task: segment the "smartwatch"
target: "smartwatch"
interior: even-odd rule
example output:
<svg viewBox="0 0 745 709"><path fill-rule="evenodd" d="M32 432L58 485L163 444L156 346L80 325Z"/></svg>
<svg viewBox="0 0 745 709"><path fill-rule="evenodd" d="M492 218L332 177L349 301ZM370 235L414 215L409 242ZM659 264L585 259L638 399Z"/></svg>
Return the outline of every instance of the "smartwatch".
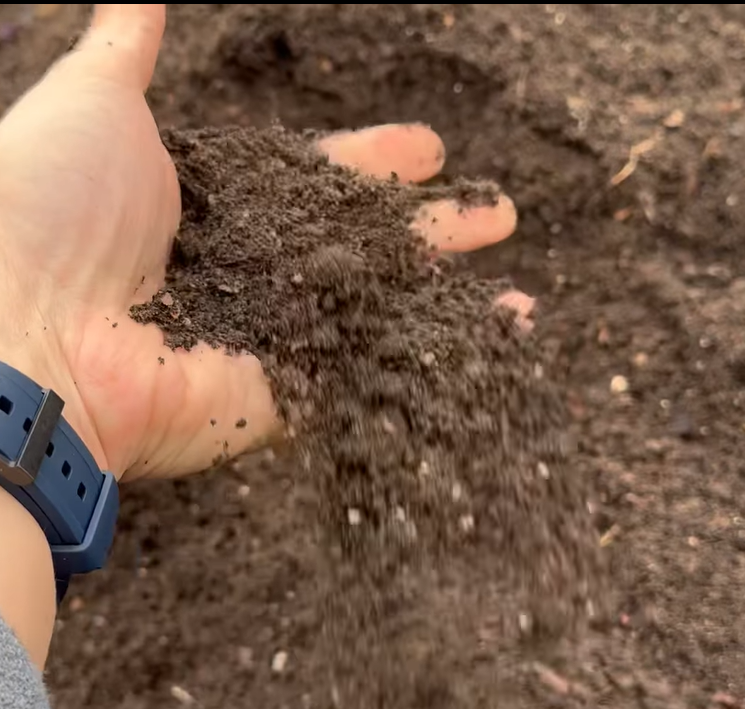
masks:
<svg viewBox="0 0 745 709"><path fill-rule="evenodd" d="M106 561L113 539L119 507L118 487L114 476L109 472L102 472L84 443L62 416L64 402L53 390L42 388L25 375L4 363L0 363L0 487L6 490L29 511L41 527L51 547L56 583L58 603L63 599L71 577L101 568Z"/></svg>

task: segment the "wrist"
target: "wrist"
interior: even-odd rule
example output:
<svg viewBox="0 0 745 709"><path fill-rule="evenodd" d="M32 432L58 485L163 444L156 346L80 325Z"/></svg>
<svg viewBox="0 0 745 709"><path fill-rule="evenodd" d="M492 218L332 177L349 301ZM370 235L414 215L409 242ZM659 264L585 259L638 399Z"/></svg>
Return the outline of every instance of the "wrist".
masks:
<svg viewBox="0 0 745 709"><path fill-rule="evenodd" d="M64 402L62 416L81 439L102 471L108 468L106 457L95 426L88 414L77 385L71 374L64 355L52 328L41 328L41 333L30 331L28 336L24 336L24 341L17 345L0 347L0 361L21 372L41 387L54 390Z"/></svg>
<svg viewBox="0 0 745 709"><path fill-rule="evenodd" d="M50 547L42 529L28 511L8 493L0 487L0 614L27 650L31 659L40 670L44 667L53 630L56 611L55 580Z"/></svg>
<svg viewBox="0 0 745 709"><path fill-rule="evenodd" d="M0 274L6 287L0 293L0 312L3 316L4 331L0 349L0 362L7 364L36 382L40 387L52 389L65 401L63 416L87 447L102 470L108 469L106 457L94 423L88 413L71 371L67 354L71 342L64 347L62 334L77 330L70 327L69 312L55 308L55 294L44 280L28 280L28 269L4 250L0 243ZM7 240L8 230L0 227L0 241Z"/></svg>
<svg viewBox="0 0 745 709"><path fill-rule="evenodd" d="M57 600L61 599L71 576L101 568L112 544L118 508L117 486L111 474L101 472L91 453L72 426L75 419L61 420L65 378L51 376L50 370L30 368L28 359L22 371L18 371L11 355L0 367L0 381L3 401L0 434L2 461L0 500L0 613L14 630L36 664L43 667L51 637Z"/></svg>

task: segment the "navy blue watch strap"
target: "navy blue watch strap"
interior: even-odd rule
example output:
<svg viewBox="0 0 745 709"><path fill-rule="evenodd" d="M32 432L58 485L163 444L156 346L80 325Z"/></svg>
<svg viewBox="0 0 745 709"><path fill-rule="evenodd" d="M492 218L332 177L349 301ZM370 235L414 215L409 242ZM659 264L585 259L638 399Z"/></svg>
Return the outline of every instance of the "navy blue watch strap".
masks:
<svg viewBox="0 0 745 709"><path fill-rule="evenodd" d="M51 546L59 599L63 596L71 576L101 568L105 562L113 539L119 503L117 482L111 473L101 471L84 443L61 415L64 403L54 391L42 388L25 375L4 363L0 363L0 485L14 497L32 514L43 530Z"/></svg>

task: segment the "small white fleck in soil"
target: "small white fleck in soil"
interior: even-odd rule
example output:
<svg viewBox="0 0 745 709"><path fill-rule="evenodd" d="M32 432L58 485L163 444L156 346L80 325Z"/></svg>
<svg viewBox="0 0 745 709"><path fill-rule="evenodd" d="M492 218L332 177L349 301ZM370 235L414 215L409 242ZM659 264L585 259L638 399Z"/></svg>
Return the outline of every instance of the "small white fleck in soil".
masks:
<svg viewBox="0 0 745 709"><path fill-rule="evenodd" d="M347 511L347 515L348 521L351 526L358 526L361 522L361 513L358 509L354 508L349 508Z"/></svg>
<svg viewBox="0 0 745 709"><path fill-rule="evenodd" d="M538 462L538 472L541 478L547 481L550 477L550 471L546 463L542 462Z"/></svg>
<svg viewBox="0 0 745 709"><path fill-rule="evenodd" d="M615 394L619 394L628 392L629 388L629 383L626 377L619 375L615 375L611 380L610 386L611 392Z"/></svg>
<svg viewBox="0 0 745 709"><path fill-rule="evenodd" d="M475 525L475 521L473 515L468 514L460 517L460 520L459 520L462 531L466 533L470 533L474 529Z"/></svg>
<svg viewBox="0 0 745 709"><path fill-rule="evenodd" d="M426 367L430 367L436 362L436 357L434 353L430 352L426 352L422 354L420 359L421 363Z"/></svg>
<svg viewBox="0 0 745 709"><path fill-rule="evenodd" d="M190 705L194 703L194 697L187 691L181 687L175 685L171 687L170 693L172 697L182 704L186 705Z"/></svg>
<svg viewBox="0 0 745 709"><path fill-rule="evenodd" d="M283 672L285 670L288 660L288 653L284 651L279 651L273 656L271 668L273 672L278 674Z"/></svg>

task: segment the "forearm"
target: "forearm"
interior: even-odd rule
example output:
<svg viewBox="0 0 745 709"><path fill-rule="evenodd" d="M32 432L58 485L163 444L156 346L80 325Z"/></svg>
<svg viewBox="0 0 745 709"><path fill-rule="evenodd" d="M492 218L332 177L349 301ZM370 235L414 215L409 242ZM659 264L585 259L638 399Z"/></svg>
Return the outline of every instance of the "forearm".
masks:
<svg viewBox="0 0 745 709"><path fill-rule="evenodd" d="M40 670L44 668L54 625L56 610L56 593L51 550L42 530L34 518L9 494L0 487L0 615L15 633L28 652L31 659Z"/></svg>

